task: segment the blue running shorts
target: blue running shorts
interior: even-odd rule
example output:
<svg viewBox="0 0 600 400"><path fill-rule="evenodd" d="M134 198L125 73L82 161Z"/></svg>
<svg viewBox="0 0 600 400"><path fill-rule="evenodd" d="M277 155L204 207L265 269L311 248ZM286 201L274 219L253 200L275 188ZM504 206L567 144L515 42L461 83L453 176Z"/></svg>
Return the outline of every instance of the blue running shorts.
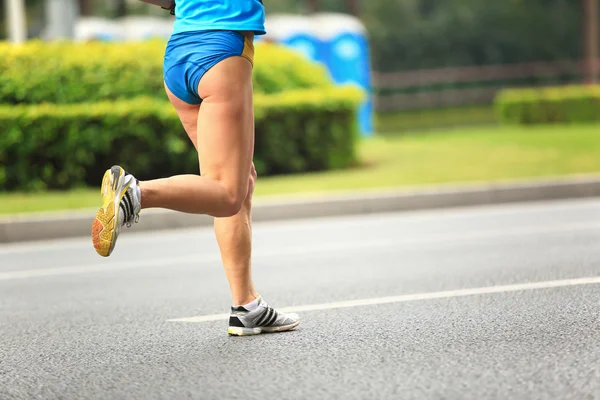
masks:
<svg viewBox="0 0 600 400"><path fill-rule="evenodd" d="M198 86L201 79L208 70L219 62L229 57L236 56L241 56L247 59L253 64L254 55L253 34L245 35L237 31L223 30L212 30L210 31L200 31L180 32L172 35L167 45L164 60L163 70L165 84L176 97L189 104L200 104L202 100L198 93Z"/></svg>

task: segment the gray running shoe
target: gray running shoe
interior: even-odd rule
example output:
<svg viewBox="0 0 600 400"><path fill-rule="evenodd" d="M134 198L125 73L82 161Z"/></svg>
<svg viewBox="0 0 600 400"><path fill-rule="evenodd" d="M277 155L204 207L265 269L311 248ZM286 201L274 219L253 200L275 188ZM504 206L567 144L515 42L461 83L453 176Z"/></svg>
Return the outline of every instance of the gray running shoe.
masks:
<svg viewBox="0 0 600 400"><path fill-rule="evenodd" d="M258 299L259 305L254 311L249 311L243 307L232 307L229 322L228 334L232 336L242 336L257 335L263 333L269 333L282 332L292 330L298 326L300 322L298 315L294 313L286 314L279 312L271 307L260 297Z"/></svg>

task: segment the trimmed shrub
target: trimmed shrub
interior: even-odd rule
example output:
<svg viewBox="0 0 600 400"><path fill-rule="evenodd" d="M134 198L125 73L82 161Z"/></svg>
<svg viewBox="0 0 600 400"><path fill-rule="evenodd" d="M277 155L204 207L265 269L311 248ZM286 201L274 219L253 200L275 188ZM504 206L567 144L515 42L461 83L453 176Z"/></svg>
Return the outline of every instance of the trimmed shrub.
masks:
<svg viewBox="0 0 600 400"><path fill-rule="evenodd" d="M536 89L512 89L501 91L495 101L495 107L501 121L506 123L517 124L535 124L568 123L574 124L600 122L600 86L565 86L563 87L552 87Z"/></svg>
<svg viewBox="0 0 600 400"><path fill-rule="evenodd" d="M166 45L164 41L153 41L112 43L98 42L85 43L32 41L22 45L11 45L0 42L0 103L17 104L35 104L43 102L62 104L133 98L143 96L166 99L163 83L163 57ZM333 84L325 66L309 61L299 54L280 45L259 42L255 44L254 88L256 93L277 93L285 90L328 87Z"/></svg>
<svg viewBox="0 0 600 400"><path fill-rule="evenodd" d="M12 190L64 189L87 185L98 185L105 169L118 162L141 179L157 178L180 173L198 173L197 153L188 139L172 106L165 100L147 97L136 99L67 105L53 104L0 106L0 189ZM255 162L259 175L304 172L346 167L355 160L355 142L357 138L356 109L362 98L362 91L351 86L288 91L269 95L255 95L256 135Z"/></svg>

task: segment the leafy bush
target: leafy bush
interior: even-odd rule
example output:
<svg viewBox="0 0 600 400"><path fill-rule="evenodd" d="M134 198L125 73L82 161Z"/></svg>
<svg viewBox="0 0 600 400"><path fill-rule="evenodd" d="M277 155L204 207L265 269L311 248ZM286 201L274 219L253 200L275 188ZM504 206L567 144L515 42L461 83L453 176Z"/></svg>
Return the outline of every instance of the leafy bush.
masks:
<svg viewBox="0 0 600 400"><path fill-rule="evenodd" d="M0 106L0 188L7 190L63 189L86 185L98 185L105 169L116 163L121 164L141 179L157 178L175 174L198 172L197 154L189 141L169 101L148 97L134 99L69 105L53 104ZM357 105L362 99L362 91L353 87L331 87L320 89L301 89L268 95L258 94L255 99L256 133L255 164L260 175L312 171L346 167L355 160L355 141L357 137L356 114Z"/></svg>
<svg viewBox="0 0 600 400"><path fill-rule="evenodd" d="M563 87L553 87L537 89L511 89L503 91L496 97L495 104L500 120L507 123L525 124L576 123L600 122L600 86L565 86Z"/></svg>
<svg viewBox="0 0 600 400"><path fill-rule="evenodd" d="M114 43L96 42L85 43L32 41L18 46L0 42L0 103L17 104L35 104L43 102L63 104L132 98L142 96L166 99L163 83L163 57L166 45L165 41L153 40L151 41ZM325 67L305 59L296 52L275 44L256 42L255 49L254 86L256 93L274 93L294 89L331 86L332 82Z"/></svg>

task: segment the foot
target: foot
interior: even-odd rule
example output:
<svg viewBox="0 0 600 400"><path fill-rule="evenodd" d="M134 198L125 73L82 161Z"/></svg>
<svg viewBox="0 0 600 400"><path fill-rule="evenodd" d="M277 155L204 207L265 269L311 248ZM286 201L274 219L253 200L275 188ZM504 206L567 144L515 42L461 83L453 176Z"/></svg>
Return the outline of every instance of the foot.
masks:
<svg viewBox="0 0 600 400"><path fill-rule="evenodd" d="M131 226L131 224L138 221L141 208L140 197L141 197L137 179L123 169L119 166L114 166L106 172L103 179L101 193L103 200L103 205L98 211L92 227L92 239L94 247L100 256L107 257L111 254L114 248L121 229L124 225Z"/></svg>
<svg viewBox="0 0 600 400"><path fill-rule="evenodd" d="M258 301L258 307L250 312L243 307L232 307L229 322L228 334L232 336L242 336L257 335L263 333L271 333L288 331L297 327L300 322L297 314L286 314L279 312L272 308L263 300L259 296Z"/></svg>

